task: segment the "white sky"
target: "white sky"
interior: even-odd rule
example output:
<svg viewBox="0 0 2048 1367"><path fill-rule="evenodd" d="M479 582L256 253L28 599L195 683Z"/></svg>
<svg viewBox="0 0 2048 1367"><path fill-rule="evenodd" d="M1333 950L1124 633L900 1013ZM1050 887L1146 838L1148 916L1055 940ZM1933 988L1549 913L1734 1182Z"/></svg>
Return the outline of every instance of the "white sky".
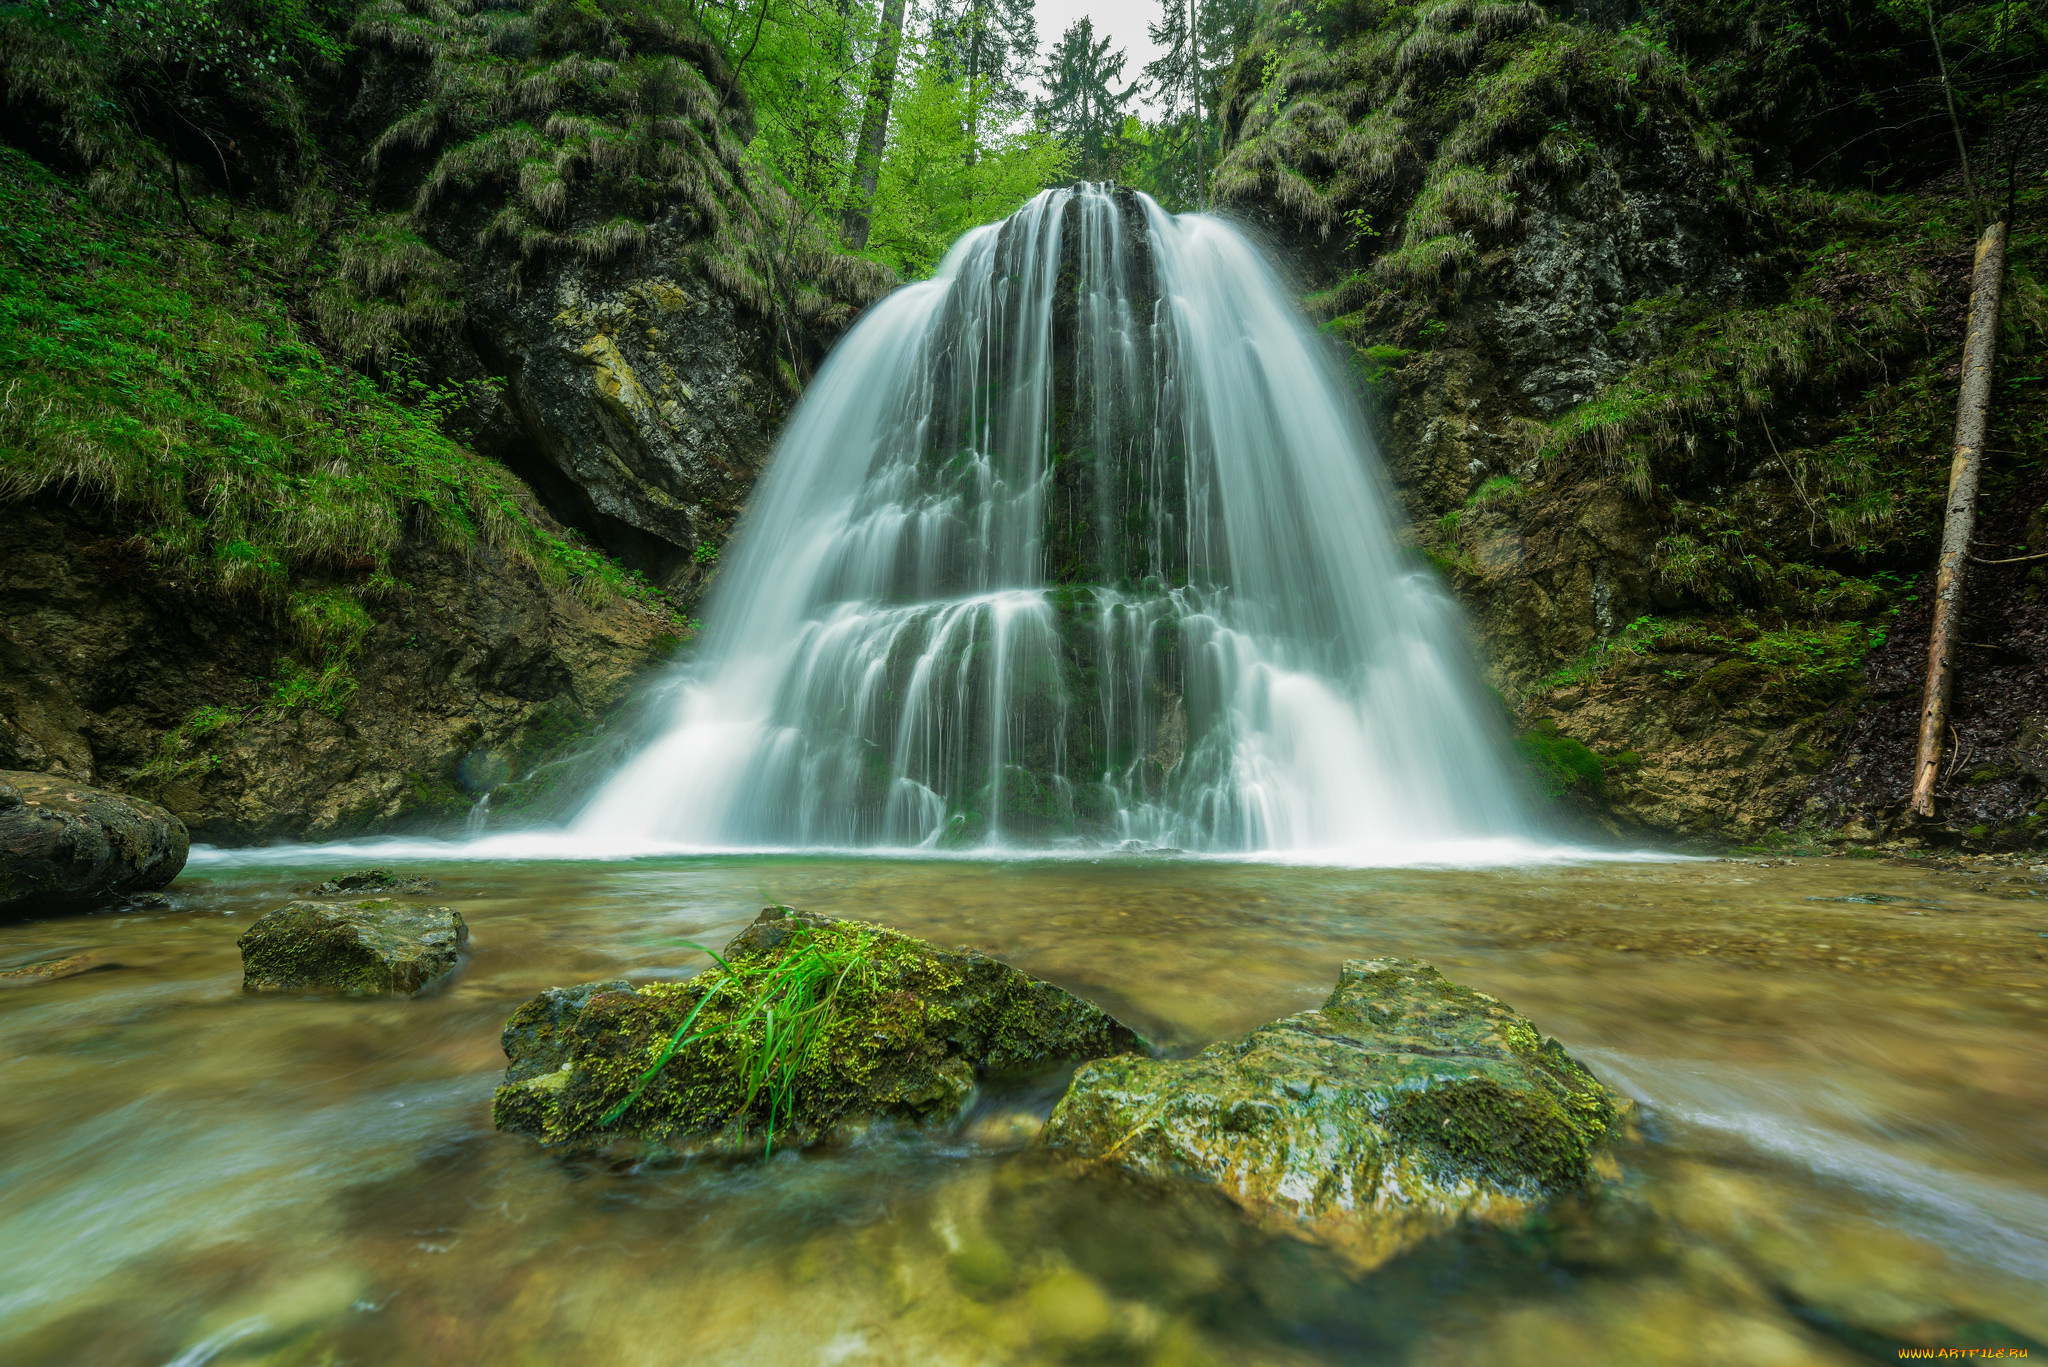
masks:
<svg viewBox="0 0 2048 1367"><path fill-rule="evenodd" d="M1078 18L1091 17L1098 37L1106 33L1114 38L1114 46L1127 52L1123 83L1130 84L1138 79L1145 64L1153 60L1159 52L1147 35L1147 25L1158 17L1160 0L1037 0L1035 9L1042 56L1051 50L1068 27ZM1149 111L1152 101L1143 98L1139 103Z"/></svg>

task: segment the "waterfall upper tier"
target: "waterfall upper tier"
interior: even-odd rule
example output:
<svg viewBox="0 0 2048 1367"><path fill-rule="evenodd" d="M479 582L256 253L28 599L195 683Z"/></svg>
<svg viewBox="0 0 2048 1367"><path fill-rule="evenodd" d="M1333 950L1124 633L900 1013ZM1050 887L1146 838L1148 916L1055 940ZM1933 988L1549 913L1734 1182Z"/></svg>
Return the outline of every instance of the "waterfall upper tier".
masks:
<svg viewBox="0 0 2048 1367"><path fill-rule="evenodd" d="M879 303L834 351L785 431L708 602L705 647L687 667L665 732L608 783L576 823L583 833L720 847L1045 845L1136 840L1196 850L1360 853L1522 835L1533 827L1505 759L1498 711L1465 658L1462 621L1434 577L1400 550L1377 454L1341 377L1265 261L1235 228L1205 215L1170 216L1144 196L1088 185L1043 193L1010 219L965 236L932 278Z"/></svg>

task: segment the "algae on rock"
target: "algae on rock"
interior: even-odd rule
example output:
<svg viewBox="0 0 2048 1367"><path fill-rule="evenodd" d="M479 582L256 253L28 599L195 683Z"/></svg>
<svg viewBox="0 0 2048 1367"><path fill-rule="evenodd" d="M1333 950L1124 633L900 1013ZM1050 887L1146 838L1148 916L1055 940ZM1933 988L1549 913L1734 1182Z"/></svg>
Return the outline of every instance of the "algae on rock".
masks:
<svg viewBox="0 0 2048 1367"><path fill-rule="evenodd" d="M771 906L725 948L720 965L681 983L602 983L545 992L522 1007L508 1023L502 1040L510 1065L493 1107L497 1128L533 1136L551 1146L595 1147L617 1138L635 1138L678 1151L735 1153L842 1138L875 1119L941 1125L959 1117L982 1079L1013 1076L1140 1047L1139 1037L1098 1008L996 960L974 952L948 952L883 927ZM816 948L858 968L841 978L832 1008L805 1048L773 1057L766 1037L770 1024L749 998L750 985L791 954ZM794 1105L778 1113L770 1094L778 1085ZM752 1085L766 1070L770 1087Z"/></svg>
<svg viewBox="0 0 2048 1367"><path fill-rule="evenodd" d="M328 989L358 996L414 994L453 971L470 936L465 921L453 908L418 906L381 898L343 904L296 901L264 915L239 938L245 969L243 990L253 992Z"/></svg>
<svg viewBox="0 0 2048 1367"><path fill-rule="evenodd" d="M1547 1199L1585 1185L1619 1124L1618 1102L1561 1046L1497 999L1448 981L1433 967L1410 959L1382 958L1345 962L1336 987L1320 1009L1288 1017L1183 1061L1119 1056L1080 1069L1043 1133L1050 1147L1152 1176L1209 1182L1253 1215L1321 1239L1366 1268L1467 1217L1502 1224L1518 1222Z"/></svg>

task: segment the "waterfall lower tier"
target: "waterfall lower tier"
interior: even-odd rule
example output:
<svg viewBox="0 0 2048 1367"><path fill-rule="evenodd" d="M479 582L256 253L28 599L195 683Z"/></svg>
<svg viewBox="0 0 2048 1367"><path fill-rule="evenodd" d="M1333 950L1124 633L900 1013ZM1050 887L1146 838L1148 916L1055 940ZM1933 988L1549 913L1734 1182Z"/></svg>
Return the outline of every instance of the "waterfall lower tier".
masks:
<svg viewBox="0 0 2048 1367"><path fill-rule="evenodd" d="M933 280L898 290L842 341L791 421L718 578L704 651L689 665L665 732L605 785L576 823L589 836L718 847L1021 847L1137 841L1196 850L1384 853L1525 834L1533 827L1505 760L1497 713L1464 657L1458 614L1431 576L1400 553L1372 444L1325 352L1256 251L1230 226L1205 216L1170 217L1144 196L1088 186L1044 193L1009 220L964 237Z"/></svg>

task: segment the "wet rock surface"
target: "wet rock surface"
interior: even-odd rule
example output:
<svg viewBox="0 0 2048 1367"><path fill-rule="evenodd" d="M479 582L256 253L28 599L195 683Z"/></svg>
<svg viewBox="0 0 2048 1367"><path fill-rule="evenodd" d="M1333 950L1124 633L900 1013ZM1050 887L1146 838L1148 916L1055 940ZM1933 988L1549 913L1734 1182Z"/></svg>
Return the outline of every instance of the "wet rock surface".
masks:
<svg viewBox="0 0 2048 1367"><path fill-rule="evenodd" d="M685 982L588 984L546 991L520 1008L507 1024L502 1041L510 1064L493 1106L497 1127L566 1147L596 1147L616 1138L637 1138L677 1152L742 1153L849 1137L874 1120L944 1125L961 1116L982 1080L1033 1075L1066 1063L1137 1049L1139 1037L1095 1006L1006 964L970 950L952 952L871 924L770 906L723 950L721 964ZM769 1084L788 1083L789 1103L778 1111L768 1091L749 1088L747 1077L765 1055L765 1016L753 1011L767 982L796 986L774 972L803 956L828 966L808 996L795 990L775 1003L784 1020L830 997L812 1046L767 1071ZM627 1100L687 1021L699 1041L673 1051L636 1100Z"/></svg>
<svg viewBox="0 0 2048 1367"><path fill-rule="evenodd" d="M427 877L408 877L389 869L373 868L350 873L324 882L310 889L308 895L318 897L388 893L421 893L433 890L437 885L435 880Z"/></svg>
<svg viewBox="0 0 2048 1367"><path fill-rule="evenodd" d="M1467 1217L1501 1225L1519 1221L1552 1197L1585 1187L1620 1121L1616 1100L1560 1046L1495 998L1450 982L1429 965L1411 959L1347 960L1334 991L1320 1009L1291 1016L1184 1060L1123 1056L1085 1065L1052 1115L1043 1140L1058 1151L1117 1164L1149 1177L1209 1183L1254 1216L1316 1237L1360 1265L1371 1266Z"/></svg>
<svg viewBox="0 0 2048 1367"><path fill-rule="evenodd" d="M37 771L146 798L175 815L201 842L235 844L460 824L503 774L515 778L492 802L493 817L544 819L585 776L557 762L595 739L627 699L637 677L677 645L675 621L629 598L597 603L549 588L537 570L486 546L466 555L413 540L394 553L392 571L407 585L369 635L353 668L359 685L342 709L272 706L272 685L259 675L291 648L286 631L181 570L162 568L136 550L117 511L53 498L0 515L0 768Z"/></svg>
<svg viewBox="0 0 2048 1367"><path fill-rule="evenodd" d="M244 992L327 990L360 996L413 994L453 972L470 935L464 920L453 908L410 904L387 899L369 899L343 905L297 901L264 915L238 940L244 963Z"/></svg>
<svg viewBox="0 0 2048 1367"><path fill-rule="evenodd" d="M122 797L46 774L0 771L0 919L74 910L97 902L164 887L181 871L189 854L189 837L183 824L174 815L151 802Z"/></svg>

